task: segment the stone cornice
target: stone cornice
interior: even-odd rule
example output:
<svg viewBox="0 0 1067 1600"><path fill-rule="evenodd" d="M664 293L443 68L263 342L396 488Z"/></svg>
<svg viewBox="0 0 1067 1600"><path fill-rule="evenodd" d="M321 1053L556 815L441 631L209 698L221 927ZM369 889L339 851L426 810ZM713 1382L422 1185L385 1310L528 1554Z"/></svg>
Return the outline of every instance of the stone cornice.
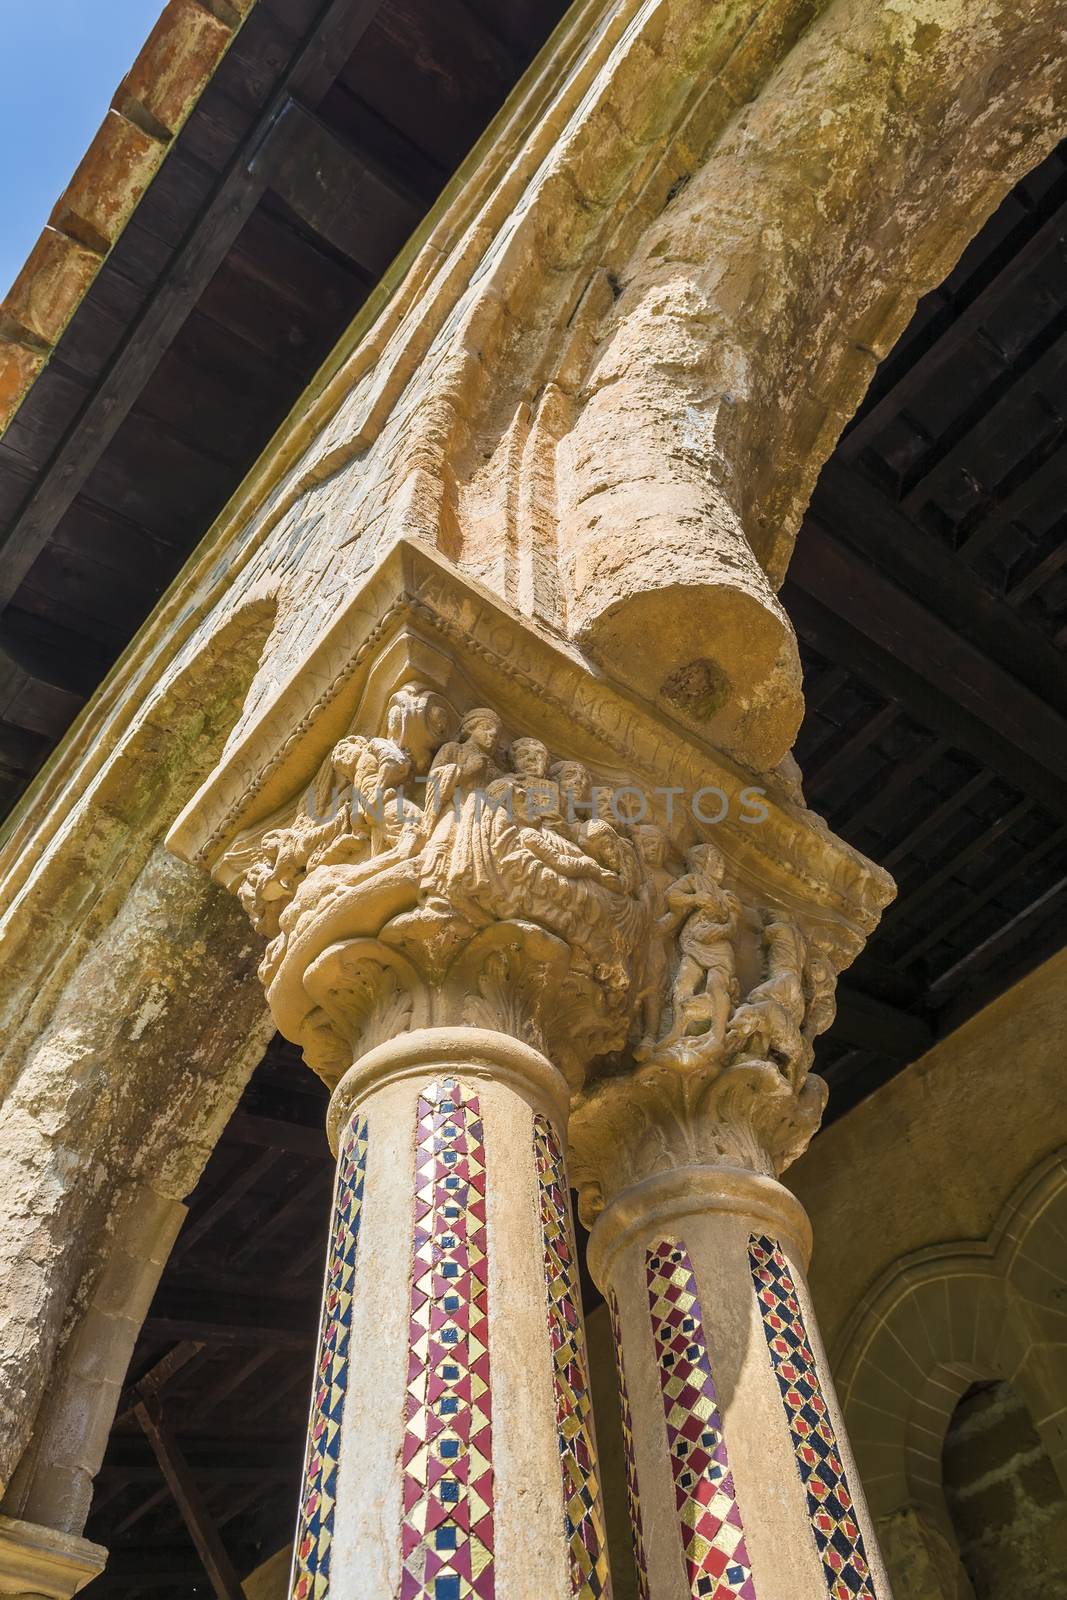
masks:
<svg viewBox="0 0 1067 1600"><path fill-rule="evenodd" d="M893 893L890 877L828 831L820 819L782 796L766 795L767 820L757 824L740 822L740 792L753 784L753 776L613 683L574 649L515 614L485 588L466 579L429 548L402 540L363 587L340 609L327 633L254 722L237 730L223 761L176 821L167 844L177 856L212 870L240 832L261 822L307 787L331 747L354 725L375 733L387 699L403 683L421 679L462 706L491 703L514 728L548 737L556 749L565 729L567 754L653 790L670 785L688 795L714 785L730 798L729 817L710 831L733 871L809 922L825 922L842 965L857 951Z"/></svg>

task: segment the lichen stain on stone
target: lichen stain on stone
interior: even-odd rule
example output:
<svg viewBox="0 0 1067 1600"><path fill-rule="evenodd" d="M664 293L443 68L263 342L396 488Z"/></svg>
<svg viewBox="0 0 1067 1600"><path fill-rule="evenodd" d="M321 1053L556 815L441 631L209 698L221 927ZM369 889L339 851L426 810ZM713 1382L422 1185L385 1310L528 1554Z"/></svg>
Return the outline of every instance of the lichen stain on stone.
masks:
<svg viewBox="0 0 1067 1600"><path fill-rule="evenodd" d="M660 689L661 697L697 722L707 722L721 708L730 692L730 683L724 672L708 659L697 659L682 666L665 680Z"/></svg>

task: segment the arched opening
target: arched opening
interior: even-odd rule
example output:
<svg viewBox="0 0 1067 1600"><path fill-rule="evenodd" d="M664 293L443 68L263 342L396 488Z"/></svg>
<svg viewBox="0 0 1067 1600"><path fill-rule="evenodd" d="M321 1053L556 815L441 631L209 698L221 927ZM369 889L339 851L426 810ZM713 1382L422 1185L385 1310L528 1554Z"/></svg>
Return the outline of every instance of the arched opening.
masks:
<svg viewBox="0 0 1067 1600"><path fill-rule="evenodd" d="M944 1495L964 1566L977 1600L1058 1600L1067 1595L1067 1498L1023 1399L1012 1383L1003 1380L972 1384L957 1404L945 1438L942 1455Z"/></svg>
<svg viewBox="0 0 1067 1600"><path fill-rule="evenodd" d="M95 1491L85 1535L110 1547L108 1569L86 1592L93 1597L174 1594L210 1597L215 1593L191 1533L190 1514L210 1538L213 1532L251 1600L278 1600L287 1593L288 1553L299 1495L334 1165L325 1134L326 1089L293 1047L275 1035L207 1162L136 1344ZM151 1399L160 1430L155 1439L146 1433L135 1408L144 1396ZM192 1506L164 1476L159 1443L172 1468L191 1489Z"/></svg>

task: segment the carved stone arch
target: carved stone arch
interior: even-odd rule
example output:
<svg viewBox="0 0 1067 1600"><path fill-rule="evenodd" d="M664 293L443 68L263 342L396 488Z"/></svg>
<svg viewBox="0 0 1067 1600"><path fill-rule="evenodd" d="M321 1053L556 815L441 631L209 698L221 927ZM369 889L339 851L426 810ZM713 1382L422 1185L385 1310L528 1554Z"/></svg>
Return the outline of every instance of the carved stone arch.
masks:
<svg viewBox="0 0 1067 1600"><path fill-rule="evenodd" d="M982 1247L971 1254L935 1248L899 1262L864 1300L853 1319L854 1332L846 1338L847 1357L837 1368L840 1396L874 1516L881 1518L905 1504L917 1504L940 1521L945 1517L940 1476L940 1453L945 1431L958 1400L973 1382L1009 1375L1012 1343L1004 1284Z"/></svg>
<svg viewBox="0 0 1067 1600"><path fill-rule="evenodd" d="M664 164L683 169L664 206L652 209L657 173L644 192L646 228L615 267L620 293L599 317L570 435L564 441L559 545L571 627L586 648L626 677L640 636L642 670L663 669L659 694L684 714L700 714L727 746L745 750L756 764L778 760L800 720L799 680L788 627L775 601L816 476L882 360L904 330L919 296L940 282L1014 181L1036 164L1063 133L1062 9L991 0L958 9L831 0L796 38L796 9L779 7L781 55L754 43L746 64L766 76L735 99L728 118L703 101L677 108ZM716 38L693 26L709 79L737 68L715 60ZM681 6L651 8L668 47Z"/></svg>
<svg viewBox="0 0 1067 1600"><path fill-rule="evenodd" d="M1067 1494L1067 1151L1056 1152L1041 1164L1010 1200L998 1222L999 1238L996 1258L1001 1261L1010 1296L1026 1328L1030 1342L1016 1381L1030 1408L1035 1427Z"/></svg>
<svg viewBox="0 0 1067 1600"><path fill-rule="evenodd" d="M0 1375L0 1474L5 1512L67 1531L79 1532L130 1354L183 1211L181 1201L194 1184L272 1031L255 971L261 950L240 910L221 889L165 852L161 838L181 807L222 755L274 623L274 601L260 596L196 635L158 680L146 670L144 695L109 704L105 685L90 739L76 731L38 790L39 804L18 816L3 850L10 895L0 927L0 955L7 979L0 1121L0 1171L11 1203L0 1222L5 1338ZM61 822L63 848L49 848Z"/></svg>
<svg viewBox="0 0 1067 1600"><path fill-rule="evenodd" d="M943 1492L941 1460L943 1443L956 1406L970 1385L994 1379L1011 1383L1024 1402L1063 1483L1064 1477L1062 1349L1067 1342L1067 1164L1061 1151L1031 1172L1006 1204L988 1238L929 1247L897 1261L863 1297L841 1336L834 1365L842 1404L873 1515L881 1523L889 1550L907 1522L926 1547L931 1570L937 1569L939 1589L915 1588L915 1596L939 1593L955 1597L969 1594Z"/></svg>

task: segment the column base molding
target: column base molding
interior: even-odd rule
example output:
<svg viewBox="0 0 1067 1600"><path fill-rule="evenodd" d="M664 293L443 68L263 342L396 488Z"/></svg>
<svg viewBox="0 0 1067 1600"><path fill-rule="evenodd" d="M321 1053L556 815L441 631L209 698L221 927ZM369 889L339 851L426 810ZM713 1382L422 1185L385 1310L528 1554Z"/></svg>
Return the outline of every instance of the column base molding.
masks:
<svg viewBox="0 0 1067 1600"><path fill-rule="evenodd" d="M686 1166L649 1176L616 1195L599 1215L591 1231L588 1248L588 1266L593 1279L602 1289L610 1282L613 1260L638 1234L653 1230L668 1233L693 1214L705 1217L712 1213L735 1214L765 1224L771 1233L792 1243L805 1266L809 1263L813 1246L812 1228L806 1212L797 1198L775 1179L735 1167L709 1164Z"/></svg>
<svg viewBox="0 0 1067 1600"><path fill-rule="evenodd" d="M0 1515L0 1595L19 1597L23 1600L69 1600L104 1570L108 1550L80 1537L60 1532L40 1525Z"/></svg>

